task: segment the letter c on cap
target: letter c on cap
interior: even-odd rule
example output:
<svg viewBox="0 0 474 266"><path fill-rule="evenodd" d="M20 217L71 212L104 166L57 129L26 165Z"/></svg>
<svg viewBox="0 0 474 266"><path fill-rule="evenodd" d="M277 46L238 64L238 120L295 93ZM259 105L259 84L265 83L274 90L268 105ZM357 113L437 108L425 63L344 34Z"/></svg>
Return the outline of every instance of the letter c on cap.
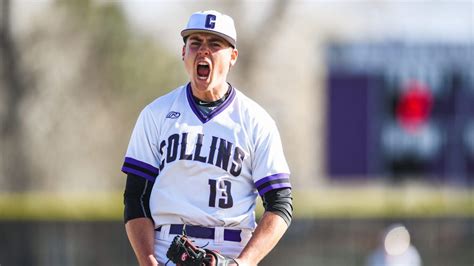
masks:
<svg viewBox="0 0 474 266"><path fill-rule="evenodd" d="M206 16L205 27L210 29L214 29L215 25L216 16L211 14L209 14Z"/></svg>

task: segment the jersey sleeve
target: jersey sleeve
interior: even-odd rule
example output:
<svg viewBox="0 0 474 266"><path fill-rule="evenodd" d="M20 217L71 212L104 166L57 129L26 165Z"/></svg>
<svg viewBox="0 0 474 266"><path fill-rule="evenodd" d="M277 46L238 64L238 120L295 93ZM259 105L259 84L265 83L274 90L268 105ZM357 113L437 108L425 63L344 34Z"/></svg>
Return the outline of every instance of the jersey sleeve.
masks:
<svg viewBox="0 0 474 266"><path fill-rule="evenodd" d="M257 134L253 166L253 174L255 185L260 195L262 196L267 192L271 190L283 188L291 188L290 177L290 171L284 155L281 139L275 123L272 120L272 123L265 123L256 134Z"/></svg>
<svg viewBox="0 0 474 266"><path fill-rule="evenodd" d="M158 139L158 131L151 110L146 107L140 114L132 133L122 168L122 172L139 176L151 181L154 182L159 173L159 160L157 156L157 147L156 143Z"/></svg>

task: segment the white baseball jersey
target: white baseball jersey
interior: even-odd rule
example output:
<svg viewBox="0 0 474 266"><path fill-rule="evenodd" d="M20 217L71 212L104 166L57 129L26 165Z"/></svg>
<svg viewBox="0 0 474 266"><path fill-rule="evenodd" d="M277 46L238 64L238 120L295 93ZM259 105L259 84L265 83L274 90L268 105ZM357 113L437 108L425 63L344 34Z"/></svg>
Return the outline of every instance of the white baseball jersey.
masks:
<svg viewBox="0 0 474 266"><path fill-rule="evenodd" d="M289 169L284 155L278 130L274 121L263 108L233 87L226 100L207 115L200 112L193 99L190 84L180 87L157 99L143 109L133 131L126 155L122 171L142 177L154 182L150 200L150 210L156 227L167 224L188 224L215 227L232 227L252 230L256 227L254 210L256 197L276 188L290 188Z"/></svg>

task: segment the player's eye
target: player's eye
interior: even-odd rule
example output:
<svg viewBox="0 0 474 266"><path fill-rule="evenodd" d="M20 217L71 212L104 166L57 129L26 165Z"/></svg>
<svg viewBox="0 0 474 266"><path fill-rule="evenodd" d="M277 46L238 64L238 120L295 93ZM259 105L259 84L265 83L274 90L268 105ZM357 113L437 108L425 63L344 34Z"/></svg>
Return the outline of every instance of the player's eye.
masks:
<svg viewBox="0 0 474 266"><path fill-rule="evenodd" d="M200 46L201 42L197 41L193 40L195 41L190 41L190 46L195 47L196 47Z"/></svg>
<svg viewBox="0 0 474 266"><path fill-rule="evenodd" d="M210 45L213 49L223 49L221 48L225 47L224 43L220 41L214 41L216 42L211 42Z"/></svg>

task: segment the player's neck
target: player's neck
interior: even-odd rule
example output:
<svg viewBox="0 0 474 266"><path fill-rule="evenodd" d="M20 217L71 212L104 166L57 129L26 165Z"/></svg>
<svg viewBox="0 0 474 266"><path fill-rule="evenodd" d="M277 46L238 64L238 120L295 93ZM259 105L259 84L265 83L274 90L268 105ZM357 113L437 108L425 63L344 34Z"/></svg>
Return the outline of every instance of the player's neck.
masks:
<svg viewBox="0 0 474 266"><path fill-rule="evenodd" d="M204 86L192 83L191 84L191 90L193 94L193 96L203 101L208 102L212 102L216 101L220 99L225 95L229 88L229 83L225 82L216 86L208 85L210 86Z"/></svg>

